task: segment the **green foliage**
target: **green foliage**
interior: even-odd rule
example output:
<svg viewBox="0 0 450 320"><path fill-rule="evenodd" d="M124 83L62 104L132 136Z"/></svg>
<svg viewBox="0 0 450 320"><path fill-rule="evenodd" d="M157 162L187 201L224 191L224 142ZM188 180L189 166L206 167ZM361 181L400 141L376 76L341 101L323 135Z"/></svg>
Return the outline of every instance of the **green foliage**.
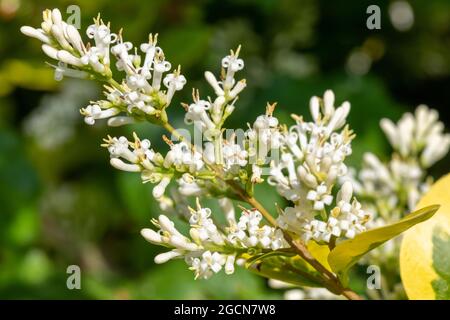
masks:
<svg viewBox="0 0 450 320"><path fill-rule="evenodd" d="M246 264L246 268L256 274L269 279L274 279L297 286L304 287L322 287L322 284L320 280L320 274L316 271L305 261L298 256L288 255L278 252L271 252L269 253L255 256L247 260Z"/></svg>
<svg viewBox="0 0 450 320"><path fill-rule="evenodd" d="M439 229L437 226L433 231L433 267L439 277L432 281L432 287L436 294L436 299L443 300L450 300L450 258L449 254L450 250L450 235L447 234Z"/></svg>

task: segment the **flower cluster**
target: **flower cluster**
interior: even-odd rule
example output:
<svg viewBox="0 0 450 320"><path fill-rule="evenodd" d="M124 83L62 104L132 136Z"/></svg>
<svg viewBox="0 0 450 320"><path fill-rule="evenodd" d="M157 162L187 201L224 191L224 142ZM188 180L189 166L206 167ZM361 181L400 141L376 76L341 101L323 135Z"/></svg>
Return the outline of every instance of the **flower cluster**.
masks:
<svg viewBox="0 0 450 320"><path fill-rule="evenodd" d="M164 206L173 206L172 200L165 196L166 189L172 179L176 179L178 183L180 193L184 195L199 195L202 191L198 183L204 184L213 174L205 165L202 159L202 155L198 152L194 150L185 142L174 143L166 138L165 141L169 144L170 148L165 157L151 148L151 142L147 139L141 140L134 132L134 141L130 142L126 137L108 137L102 146L108 149L111 158L110 162L112 166L120 170L131 172L140 172L143 183L149 182L156 185L153 189L152 196Z"/></svg>
<svg viewBox="0 0 450 320"><path fill-rule="evenodd" d="M416 108L415 114L405 113L396 125L390 120L386 119L381 120L380 125L394 150L404 159L414 157L418 158L421 167L428 168L447 154L450 146L450 134L443 134L444 124L438 120L439 115L437 111L429 108L425 105L421 105Z"/></svg>
<svg viewBox="0 0 450 320"><path fill-rule="evenodd" d="M43 11L42 28L35 28L28 26L24 26L20 29L25 35L36 38L43 43L42 49L46 55L59 62L55 67L55 78L60 81L64 76L99 79L105 82L105 92L106 100L95 101L80 110L87 124L92 125L96 120L109 118L108 122L109 126L118 126L140 120L146 120L154 122L164 121L166 117L164 109L168 107L175 92L181 90L186 83L185 77L181 75L179 67L171 73L166 74L171 68L170 62L166 61L162 49L157 46L157 35L149 35L149 40L138 47L143 54L142 58L138 53L138 49L130 42L123 40L122 33L116 34L111 32L109 25L104 23L98 16L86 31L88 38L93 40L94 44L83 42L80 34L76 28L62 20L61 12L57 9ZM110 65L111 53L116 59L117 70L125 72L125 76L119 84L112 77Z"/></svg>
<svg viewBox="0 0 450 320"><path fill-rule="evenodd" d="M370 218L369 214L362 210L360 203L353 197L353 188L350 182L343 184L334 201L333 188L339 178L347 174L347 167L344 162L347 156L351 154L351 141L355 135L345 125L346 118L350 110L350 105L347 101L337 108L333 107L335 98L332 91L326 91L322 100L314 96L310 101L310 110L313 118L313 122L305 122L302 117L294 116L297 124L282 132L281 156L279 161L272 161L268 182L277 188L278 193L294 204L294 206L286 208L278 219L279 226L301 236L306 241L313 239L318 242L327 242L341 237L352 238L357 234L365 230L365 225Z"/></svg>
<svg viewBox="0 0 450 320"><path fill-rule="evenodd" d="M241 145L235 141L235 137L234 136L229 139L231 140L220 139L222 143L219 145L209 142L205 143L204 149L204 153L205 161L211 164L220 164L223 168L226 173L234 174L238 173L241 167L245 167L248 162L248 151L244 149Z"/></svg>
<svg viewBox="0 0 450 320"><path fill-rule="evenodd" d="M259 183L263 182L261 176L263 167L268 161L268 157L274 151L273 155L279 156L278 152L281 146L283 137L281 133L279 122L277 118L272 115L276 106L276 103L272 104L267 104L266 109L266 113L257 117L257 118L251 127L247 130L246 135L248 141L250 162L252 163L252 172L251 181L254 183Z"/></svg>
<svg viewBox="0 0 450 320"><path fill-rule="evenodd" d="M393 213L402 216L406 210L413 210L416 204L431 182L431 178L426 178L426 170L446 155L450 147L450 134L443 134L444 126L438 119L438 113L424 105L419 105L414 115L406 112L396 125L390 119L382 119L380 125L387 137L394 151L391 159L388 163L384 163L375 155L367 152L364 156L363 167L358 176L359 180L353 179L355 191L365 197L376 201L376 210L381 216L389 220L397 218Z"/></svg>
<svg viewBox="0 0 450 320"><path fill-rule="evenodd" d="M185 236L178 231L173 222L166 215L160 215L157 220L153 218L152 223L160 230L156 230L146 228L141 231L142 236L149 242L167 247L172 250L160 254L155 257L155 263L163 263L175 258L184 258L185 261L194 272L196 278L202 278L206 279L223 268L227 274L233 274L236 263L241 264L245 262L244 254L250 249L254 251L277 250L288 246L283 237L281 230L262 224L262 215L256 210L243 210L238 220L236 220L232 205L226 213L229 225L222 230L215 223L212 218L210 209L201 207L197 198L197 206L196 210L189 208L190 212L189 223L190 227L189 236Z"/></svg>
<svg viewBox="0 0 450 320"><path fill-rule="evenodd" d="M208 194L227 195L227 186L214 178L214 167L218 165L226 177L232 179L237 175L244 173L243 179L247 180L247 167L251 162L251 152L259 146L268 146L266 130L280 139L280 134L278 130L278 120L271 115L274 106L268 108L270 115L259 116L251 129L239 136L233 133L227 138L223 137L222 127L226 119L234 111L234 104L239 94L246 86L245 80L235 81L234 76L236 72L243 69L244 63L242 59L238 58L240 47L235 51L231 51L229 55L222 59L222 78L219 82L211 71L205 72L205 77L210 84L217 96L213 101L209 98L205 100L200 99L199 90L193 90L193 104L182 104L186 111L185 118L186 124L193 124L202 134L206 141L202 144L196 145L183 141L175 143L165 137L165 141L170 145L171 150L164 156L142 148L151 145L148 139L142 141L135 135L135 143L128 143L125 137L105 139L106 144L111 154L111 164L117 169L133 172L141 172L141 177L144 182L158 183L154 190L153 194L165 210L175 205L174 200L165 196L164 191L173 177L178 185L178 191L185 196L196 196ZM260 166L253 165L252 182L262 182ZM125 153L118 153L113 150L122 142L121 147L132 147ZM155 155L160 164L147 157ZM130 155L139 152L140 157ZM262 147L267 155L269 149Z"/></svg>
<svg viewBox="0 0 450 320"><path fill-rule="evenodd" d="M240 45L236 51L231 50L229 55L222 59L222 76L220 82L211 71L205 71L205 78L212 88L216 96L214 99L208 98L208 100L200 99L198 90L193 90L193 103L189 105L187 104L182 104L186 111L185 120L185 124L193 124L199 130L204 133L206 138L210 140L219 136L221 128L228 117L235 109L234 104L237 99L240 92L246 87L246 83L245 79L238 81L235 80L235 73L244 68L244 61L239 57L240 49Z"/></svg>

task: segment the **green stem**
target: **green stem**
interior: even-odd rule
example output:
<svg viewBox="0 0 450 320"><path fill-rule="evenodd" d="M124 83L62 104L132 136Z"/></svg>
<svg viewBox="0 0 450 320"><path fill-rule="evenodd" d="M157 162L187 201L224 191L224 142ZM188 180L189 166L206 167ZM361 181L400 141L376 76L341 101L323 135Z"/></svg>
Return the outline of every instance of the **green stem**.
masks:
<svg viewBox="0 0 450 320"><path fill-rule="evenodd" d="M184 136L183 136L180 134L178 132L172 125L167 122L164 122L162 125L164 129L165 129L170 133L176 138L181 141L184 141ZM193 147L192 143L191 146L192 147Z"/></svg>
<svg viewBox="0 0 450 320"><path fill-rule="evenodd" d="M117 81L112 78L109 78L107 81L108 85L109 84L116 89L122 92L123 92L123 88Z"/></svg>

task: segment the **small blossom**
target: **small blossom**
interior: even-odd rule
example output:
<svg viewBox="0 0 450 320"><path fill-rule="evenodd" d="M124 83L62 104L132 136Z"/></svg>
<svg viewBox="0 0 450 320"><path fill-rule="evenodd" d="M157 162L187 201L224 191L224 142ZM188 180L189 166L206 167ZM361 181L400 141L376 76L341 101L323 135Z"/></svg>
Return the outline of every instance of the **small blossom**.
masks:
<svg viewBox="0 0 450 320"><path fill-rule="evenodd" d="M333 199L333 196L327 193L327 189L326 185L322 184L315 189L317 190L310 190L307 195L307 199L313 201L314 203L314 209L317 210L323 210L325 206L326 205L330 205Z"/></svg>
<svg viewBox="0 0 450 320"><path fill-rule="evenodd" d="M95 124L95 120L107 118L114 116L120 113L120 109L114 107L106 109L101 109L101 108L98 104L88 105L87 107L80 110L81 114L85 116L85 123L91 125Z"/></svg>
<svg viewBox="0 0 450 320"><path fill-rule="evenodd" d="M186 78L182 75L180 73L180 68L178 68L178 70L173 73L166 75L164 79L164 85L168 88L167 97L167 103L170 104L170 100L171 101L175 91L179 91L183 89L183 88L186 83Z"/></svg>
<svg viewBox="0 0 450 320"><path fill-rule="evenodd" d="M243 249L269 249L276 250L288 247L281 230L261 224L262 216L258 210L244 210L241 214L237 223L232 215L235 213L229 214L228 225L223 231L217 227L212 219L211 210L207 208L203 208L197 199L197 209L189 208L190 214L189 221L190 229L189 233L190 237L186 237L179 232L172 221L164 215L160 215L158 219L151 222L161 230L157 231L148 228L141 230L142 236L148 241L155 244L163 245L173 249L155 257L155 263L163 263L174 258L184 258L190 269L194 271L196 278L207 279L224 268L226 274L234 273L235 263L242 263L242 258L238 258L238 251L230 253L233 247L242 252ZM232 210L226 200L224 204L228 211Z"/></svg>

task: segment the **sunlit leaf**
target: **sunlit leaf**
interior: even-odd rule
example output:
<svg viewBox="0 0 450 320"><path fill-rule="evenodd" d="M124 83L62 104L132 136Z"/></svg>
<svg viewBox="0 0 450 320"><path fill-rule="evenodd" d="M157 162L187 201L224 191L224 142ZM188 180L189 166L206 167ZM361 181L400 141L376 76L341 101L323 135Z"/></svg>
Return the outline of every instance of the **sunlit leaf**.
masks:
<svg viewBox="0 0 450 320"><path fill-rule="evenodd" d="M400 272L403 285L409 299L450 299L450 260L449 256L450 248L450 200L449 196L450 180L450 174L443 177L436 182L423 197L419 202L418 207L424 206L434 203L439 203L441 206L434 216L429 220L408 230L404 235L400 250Z"/></svg>
<svg viewBox="0 0 450 320"><path fill-rule="evenodd" d="M330 266L328 262L328 257L330 253L330 249L329 249L328 245L320 245L313 241L310 241L307 246L307 247L309 251L314 257L317 260L325 267L330 271L332 271Z"/></svg>
<svg viewBox="0 0 450 320"><path fill-rule="evenodd" d="M396 223L386 226L369 230L359 234L352 239L346 240L338 244L331 252L328 258L328 261L333 271L338 274L338 275L345 284L347 283L347 275L348 271L363 255L402 233L413 226L432 217L434 213L438 210L439 205L433 205L421 209L409 214Z"/></svg>

